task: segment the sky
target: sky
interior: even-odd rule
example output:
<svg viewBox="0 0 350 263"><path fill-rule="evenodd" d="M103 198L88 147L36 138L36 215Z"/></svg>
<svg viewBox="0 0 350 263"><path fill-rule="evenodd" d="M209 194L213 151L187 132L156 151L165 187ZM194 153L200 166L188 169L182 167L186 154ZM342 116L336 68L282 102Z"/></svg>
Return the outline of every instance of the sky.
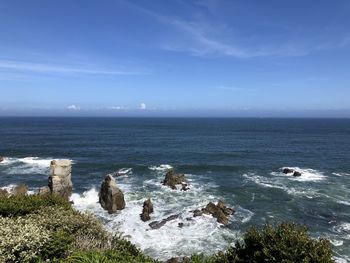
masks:
<svg viewBox="0 0 350 263"><path fill-rule="evenodd" d="M136 1L110 0L99 1L85 0L34 1L2 0L0 6L0 116L141 116L268 117L350 117L350 0L320 0L316 1L294 0L249 0L245 1L225 0L140 0Z"/></svg>

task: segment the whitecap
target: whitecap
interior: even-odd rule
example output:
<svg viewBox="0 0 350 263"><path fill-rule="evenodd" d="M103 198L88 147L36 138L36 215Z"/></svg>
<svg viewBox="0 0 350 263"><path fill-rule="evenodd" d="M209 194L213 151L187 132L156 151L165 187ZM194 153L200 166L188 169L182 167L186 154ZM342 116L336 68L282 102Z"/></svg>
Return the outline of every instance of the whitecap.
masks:
<svg viewBox="0 0 350 263"><path fill-rule="evenodd" d="M172 166L168 164L162 164L158 166L153 166L147 167L151 170L156 171L161 171L161 172L173 169L173 166Z"/></svg>
<svg viewBox="0 0 350 263"><path fill-rule="evenodd" d="M322 172L312 169L308 168L292 167L282 167L280 172L272 172L271 175L278 176L283 176L288 178L291 180L304 182L309 181L315 181L313 182L321 181L326 179L326 177ZM293 176L293 173L294 172L285 174L281 171L286 168L287 168L297 172L301 173L301 176Z"/></svg>
<svg viewBox="0 0 350 263"><path fill-rule="evenodd" d="M21 174L48 174L50 165L52 158L27 157L23 158L14 158L10 157L12 158L5 158L5 160L1 163L3 164L5 169L4 172L8 174L16 174L14 175Z"/></svg>

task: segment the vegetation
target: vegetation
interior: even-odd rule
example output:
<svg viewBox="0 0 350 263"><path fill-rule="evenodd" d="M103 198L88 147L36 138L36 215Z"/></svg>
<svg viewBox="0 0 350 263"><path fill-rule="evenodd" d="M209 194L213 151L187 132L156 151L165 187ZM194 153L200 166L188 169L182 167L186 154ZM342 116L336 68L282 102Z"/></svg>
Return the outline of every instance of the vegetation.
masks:
<svg viewBox="0 0 350 263"><path fill-rule="evenodd" d="M56 196L22 196L0 197L0 262L43 262L84 263L141 262L154 263L158 262L144 254L132 244L118 236L113 236L103 228L102 224L91 215L75 211L67 201ZM241 263L245 262L252 263L266 262L303 263L333 263L331 246L329 242L323 239L317 240L310 238L305 227L290 223L283 223L276 226L267 225L261 230L252 227L245 234L242 241L237 243L226 251L211 256L197 255L185 259L184 262L201 263Z"/></svg>

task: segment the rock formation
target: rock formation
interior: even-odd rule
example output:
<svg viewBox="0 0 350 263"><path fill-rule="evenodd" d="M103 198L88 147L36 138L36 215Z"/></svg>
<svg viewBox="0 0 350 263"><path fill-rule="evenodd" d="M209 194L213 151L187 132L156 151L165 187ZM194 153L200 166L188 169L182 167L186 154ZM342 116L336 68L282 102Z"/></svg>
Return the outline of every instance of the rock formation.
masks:
<svg viewBox="0 0 350 263"><path fill-rule="evenodd" d="M179 214L174 214L176 215L172 215L166 218L161 220L162 221L155 221L150 223L149 226L153 229L158 229L163 226L168 222L176 219L179 217Z"/></svg>
<svg viewBox="0 0 350 263"><path fill-rule="evenodd" d="M144 202L143 207L142 214L140 214L141 220L145 222L149 220L150 220L150 214L153 213L154 209L153 211L153 205L150 199L149 199Z"/></svg>
<svg viewBox="0 0 350 263"><path fill-rule="evenodd" d="M292 173L294 172L294 169L288 168L283 168L282 172L285 174Z"/></svg>
<svg viewBox="0 0 350 263"><path fill-rule="evenodd" d="M27 195L28 189L27 185L23 184L21 184L19 185L14 187L11 193L11 195Z"/></svg>
<svg viewBox="0 0 350 263"><path fill-rule="evenodd" d="M226 207L226 205L220 200L216 206L213 202L208 203L206 207L201 209L202 210L196 210L195 209L193 217L201 216L204 214L209 214L216 218L218 222L222 224L227 225L229 221L228 220L230 215L232 215L235 211L231 208Z"/></svg>
<svg viewBox="0 0 350 263"><path fill-rule="evenodd" d="M294 177L298 177L302 175L300 172L296 171L294 171L293 175Z"/></svg>
<svg viewBox="0 0 350 263"><path fill-rule="evenodd" d="M60 195L61 196L67 199L69 199L70 196L72 192L71 170L71 164L72 166L71 160L53 160L50 167L51 169L51 174L49 178L49 182L48 185L50 189L51 193Z"/></svg>
<svg viewBox="0 0 350 263"><path fill-rule="evenodd" d="M186 182L186 179L184 174L176 174L173 169L170 169L166 174L164 181L163 182L162 181L163 185L169 186L171 189L175 190L177 189L176 185L182 185L182 190L188 190Z"/></svg>
<svg viewBox="0 0 350 263"><path fill-rule="evenodd" d="M0 156L0 161L1 163L4 159L4 157L2 156Z"/></svg>
<svg viewBox="0 0 350 263"><path fill-rule="evenodd" d="M107 175L105 179L101 185L101 188L99 194L99 201L102 207L103 208L108 211L109 214L114 213L125 208L125 204L124 195L122 191L118 188L115 179L111 175Z"/></svg>

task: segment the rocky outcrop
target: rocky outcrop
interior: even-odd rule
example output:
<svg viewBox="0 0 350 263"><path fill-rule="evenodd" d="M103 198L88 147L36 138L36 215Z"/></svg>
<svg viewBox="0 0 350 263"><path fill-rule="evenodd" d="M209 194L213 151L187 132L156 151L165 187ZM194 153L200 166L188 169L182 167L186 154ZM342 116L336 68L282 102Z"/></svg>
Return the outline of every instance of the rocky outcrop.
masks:
<svg viewBox="0 0 350 263"><path fill-rule="evenodd" d="M209 214L216 218L218 223L220 223L226 225L229 223L229 216L233 214L235 211L231 208L226 207L226 205L220 200L216 206L213 202L208 203L206 207L201 209L202 210L197 210L193 211L193 215L194 217L201 216L204 214Z"/></svg>
<svg viewBox="0 0 350 263"><path fill-rule="evenodd" d="M294 171L294 169L288 168L283 168L282 172L285 174L293 173Z"/></svg>
<svg viewBox="0 0 350 263"><path fill-rule="evenodd" d="M174 190L178 189L177 188L176 186L178 185L182 185L182 190L188 190L186 182L186 179L184 174L176 174L173 169L172 169L167 172L164 180L162 183L167 186Z"/></svg>
<svg viewBox="0 0 350 263"><path fill-rule="evenodd" d="M49 186L51 193L59 195L67 199L69 199L69 198L72 193L71 169L72 164L71 160L53 160L50 165L51 173L49 180L48 186Z"/></svg>
<svg viewBox="0 0 350 263"><path fill-rule="evenodd" d="M149 220L150 220L150 214L153 213L154 209L153 211L153 205L150 199L146 200L143 204L143 207L142 214L140 214L141 220L145 222Z"/></svg>
<svg viewBox="0 0 350 263"><path fill-rule="evenodd" d="M153 229L158 229L165 225L167 222L177 219L179 216L179 214L174 214L176 215L172 215L166 218L161 220L162 221L155 221L150 223L149 226Z"/></svg>
<svg viewBox="0 0 350 263"><path fill-rule="evenodd" d="M28 191L28 189L27 185L23 184L19 184L21 185L15 186L12 190L11 195L27 195Z"/></svg>
<svg viewBox="0 0 350 263"><path fill-rule="evenodd" d="M302 175L301 172L295 171L293 173L294 178L295 177L300 177Z"/></svg>
<svg viewBox="0 0 350 263"><path fill-rule="evenodd" d="M295 177L298 177L302 175L302 173L298 171L297 171L294 169L286 167L287 168L283 168L282 172L285 174L291 174Z"/></svg>
<svg viewBox="0 0 350 263"><path fill-rule="evenodd" d="M114 213L125 208L125 201L123 192L118 188L115 180L113 176L109 175L107 175L105 179L101 185L101 188L99 194L99 202L104 209L108 211L109 214Z"/></svg>
<svg viewBox="0 0 350 263"><path fill-rule="evenodd" d="M4 157L2 156L0 156L0 162L4 161Z"/></svg>

